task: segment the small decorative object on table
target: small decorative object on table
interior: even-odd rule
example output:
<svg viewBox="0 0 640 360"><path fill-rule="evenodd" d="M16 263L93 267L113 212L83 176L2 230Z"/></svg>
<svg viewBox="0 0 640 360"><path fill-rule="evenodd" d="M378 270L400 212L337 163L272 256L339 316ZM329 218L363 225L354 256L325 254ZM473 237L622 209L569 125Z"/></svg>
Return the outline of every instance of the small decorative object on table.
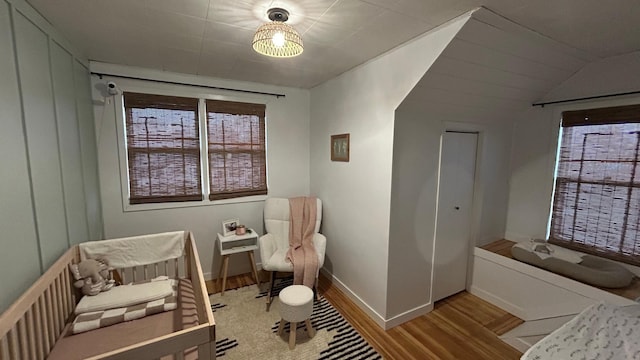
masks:
<svg viewBox="0 0 640 360"><path fill-rule="evenodd" d="M235 232L236 235L244 235L246 232L246 226L244 225L237 225Z"/></svg>
<svg viewBox="0 0 640 360"><path fill-rule="evenodd" d="M223 231L222 235L225 236L235 235L237 226L239 225L239 219L235 218L237 219L233 219L227 220L222 222L222 231Z"/></svg>

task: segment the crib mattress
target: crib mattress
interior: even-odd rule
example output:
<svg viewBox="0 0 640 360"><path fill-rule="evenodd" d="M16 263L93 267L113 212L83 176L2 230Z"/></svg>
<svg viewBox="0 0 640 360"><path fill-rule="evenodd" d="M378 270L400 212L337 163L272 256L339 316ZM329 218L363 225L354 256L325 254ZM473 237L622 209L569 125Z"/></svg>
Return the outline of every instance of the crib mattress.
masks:
<svg viewBox="0 0 640 360"><path fill-rule="evenodd" d="M198 325L196 306L192 284L189 279L180 279L178 293L178 306L176 310L164 312L143 318L98 329L75 335L71 333L71 324L68 324L63 333L48 357L49 360L78 360L115 350L141 342L149 340Z"/></svg>

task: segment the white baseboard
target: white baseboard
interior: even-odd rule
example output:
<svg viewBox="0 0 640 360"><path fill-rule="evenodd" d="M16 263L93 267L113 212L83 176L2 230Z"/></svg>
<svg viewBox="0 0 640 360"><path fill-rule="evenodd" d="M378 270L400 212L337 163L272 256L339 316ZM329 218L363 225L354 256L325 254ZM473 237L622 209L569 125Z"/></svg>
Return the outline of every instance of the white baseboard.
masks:
<svg viewBox="0 0 640 360"><path fill-rule="evenodd" d="M344 293L378 325L382 328L386 330L386 320L372 308L356 294L339 279L332 274L328 272L324 267L320 271L328 278L332 280L333 284Z"/></svg>
<svg viewBox="0 0 640 360"><path fill-rule="evenodd" d="M528 315L526 311L522 308L488 292L472 284L469 289L470 293L500 308L522 319L527 319Z"/></svg>
<svg viewBox="0 0 640 360"><path fill-rule="evenodd" d="M339 289L344 293L378 325L385 331L430 312L434 308L432 303L425 304L387 319L379 314L362 299L347 286L338 278L323 268L320 270L325 276L331 279L338 289Z"/></svg>
<svg viewBox="0 0 640 360"><path fill-rule="evenodd" d="M385 321L384 329L388 330L394 327L402 324L432 311L434 307L433 303L428 303L407 311L403 313L390 318Z"/></svg>

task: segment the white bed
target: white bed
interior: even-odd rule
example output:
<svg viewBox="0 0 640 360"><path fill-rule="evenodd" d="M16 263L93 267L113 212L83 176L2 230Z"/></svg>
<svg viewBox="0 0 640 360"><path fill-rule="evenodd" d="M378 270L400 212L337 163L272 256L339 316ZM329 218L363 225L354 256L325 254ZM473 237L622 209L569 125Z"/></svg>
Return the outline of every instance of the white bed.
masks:
<svg viewBox="0 0 640 360"><path fill-rule="evenodd" d="M521 360L545 360L602 359L615 360L640 359L640 305L618 306L601 302L588 307L574 318L541 340L524 353Z"/></svg>

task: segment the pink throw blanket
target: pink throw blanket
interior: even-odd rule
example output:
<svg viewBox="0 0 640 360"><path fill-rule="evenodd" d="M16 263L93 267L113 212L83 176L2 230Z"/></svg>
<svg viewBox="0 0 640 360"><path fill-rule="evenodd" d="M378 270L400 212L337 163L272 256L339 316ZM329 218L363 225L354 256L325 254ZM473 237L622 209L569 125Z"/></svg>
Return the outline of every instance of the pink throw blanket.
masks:
<svg viewBox="0 0 640 360"><path fill-rule="evenodd" d="M289 199L290 211L289 248L287 255L287 259L293 264L294 270L294 284L298 285L301 284L313 289L318 269L318 257L312 240L315 232L315 225L317 214L317 201L315 197L297 197Z"/></svg>

